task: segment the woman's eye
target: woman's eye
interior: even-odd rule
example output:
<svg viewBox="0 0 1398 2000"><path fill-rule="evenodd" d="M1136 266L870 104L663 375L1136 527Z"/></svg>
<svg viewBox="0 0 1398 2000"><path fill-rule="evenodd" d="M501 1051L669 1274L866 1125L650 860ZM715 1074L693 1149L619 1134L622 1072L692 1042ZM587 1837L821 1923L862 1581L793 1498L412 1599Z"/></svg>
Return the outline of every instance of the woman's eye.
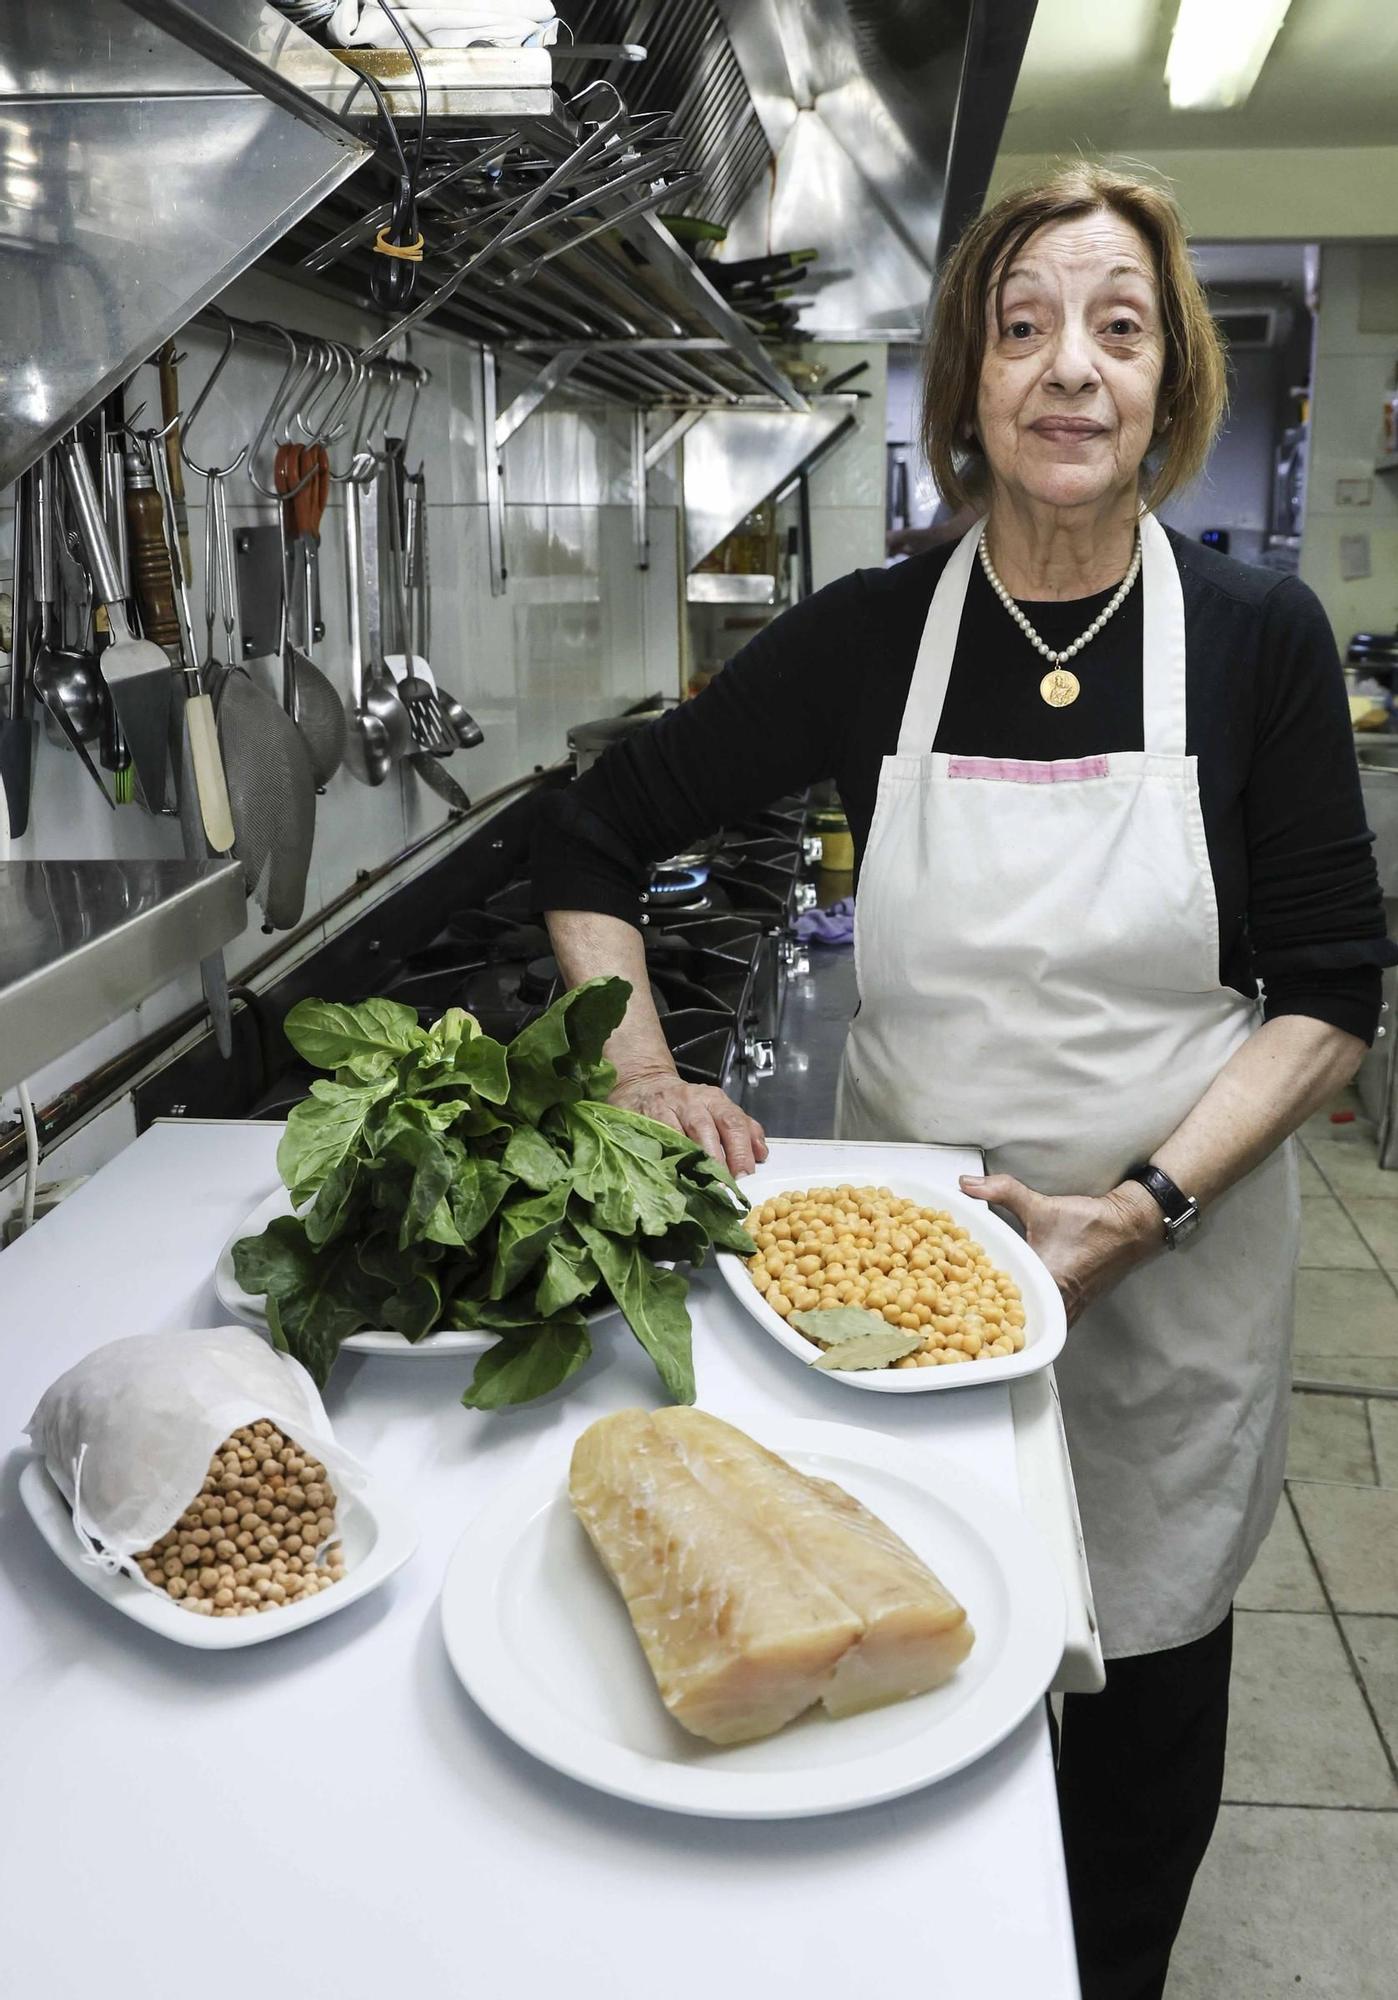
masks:
<svg viewBox="0 0 1398 2000"><path fill-rule="evenodd" d="M1140 330L1134 320L1127 318L1118 318L1110 322L1107 330L1113 337L1122 338L1128 338Z"/></svg>
<svg viewBox="0 0 1398 2000"><path fill-rule="evenodd" d="M1034 330L1033 324L1027 320L1021 318L1008 322L1005 329L1006 335L1012 339L1021 340L1032 337Z"/></svg>

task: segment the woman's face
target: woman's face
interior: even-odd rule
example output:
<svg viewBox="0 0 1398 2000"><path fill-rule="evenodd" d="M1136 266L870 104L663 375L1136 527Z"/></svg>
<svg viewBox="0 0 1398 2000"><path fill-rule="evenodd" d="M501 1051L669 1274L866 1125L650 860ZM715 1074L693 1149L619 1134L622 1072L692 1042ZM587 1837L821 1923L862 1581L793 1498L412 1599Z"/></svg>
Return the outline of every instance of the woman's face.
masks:
<svg viewBox="0 0 1398 2000"><path fill-rule="evenodd" d="M1089 506L1134 484L1154 432L1164 353L1158 291L1150 248L1137 230L1113 212L1104 210L1040 230L1016 255L997 305L994 284L986 301L987 333L976 406L976 431L994 484L1052 508Z"/></svg>

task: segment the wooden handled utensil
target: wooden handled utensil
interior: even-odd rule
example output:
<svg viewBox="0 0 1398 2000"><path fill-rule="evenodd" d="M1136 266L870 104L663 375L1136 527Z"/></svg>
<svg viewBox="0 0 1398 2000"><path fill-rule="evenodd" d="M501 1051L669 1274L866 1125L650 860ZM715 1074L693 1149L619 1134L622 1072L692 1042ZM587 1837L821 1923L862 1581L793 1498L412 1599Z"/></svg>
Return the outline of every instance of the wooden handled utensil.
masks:
<svg viewBox="0 0 1398 2000"><path fill-rule="evenodd" d="M189 597L183 573L172 579L178 610L178 639L184 683L184 720L189 739L190 763L205 837L212 851L225 854L233 848L235 832L212 702L201 681ZM160 508L161 546L168 567L173 568L171 552L177 545L177 513L165 456L157 440L150 443L149 456Z"/></svg>
<svg viewBox="0 0 1398 2000"><path fill-rule="evenodd" d="M179 649L181 635L176 605L174 575L166 539L161 498L155 483L153 467L155 460L163 457L163 449L147 453L134 444L125 462L125 512L131 573L144 636L167 650Z"/></svg>

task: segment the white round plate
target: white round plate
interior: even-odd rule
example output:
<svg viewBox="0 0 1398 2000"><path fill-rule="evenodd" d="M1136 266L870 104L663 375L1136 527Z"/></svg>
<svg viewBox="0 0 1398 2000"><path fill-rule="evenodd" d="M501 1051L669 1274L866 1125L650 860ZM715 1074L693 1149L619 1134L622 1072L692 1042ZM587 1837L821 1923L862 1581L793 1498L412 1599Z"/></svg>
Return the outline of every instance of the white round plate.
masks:
<svg viewBox="0 0 1398 2000"><path fill-rule="evenodd" d="M205 1618L183 1609L175 1600L124 1573L112 1573L88 1561L75 1532L69 1505L39 1457L32 1457L20 1472L19 1489L22 1501L44 1540L66 1568L95 1594L139 1624L179 1644L205 1650L227 1650L262 1643L325 1619L376 1588L408 1560L418 1544L417 1523L401 1504L373 1480L356 1493L343 1493L338 1498L337 1515L345 1558L343 1581L313 1598L250 1618Z"/></svg>
<svg viewBox="0 0 1398 2000"><path fill-rule="evenodd" d="M854 1371L810 1370L815 1375L845 1388L895 1394L932 1392L979 1387L1032 1374L1051 1365L1063 1348L1068 1327L1060 1293L1046 1267L1024 1240L985 1205L951 1187L919 1181L896 1172L887 1183L900 1198L951 1214L1019 1286L1025 1310L1025 1345L1018 1353L962 1365L906 1370L891 1368ZM805 1337L769 1306L752 1281L743 1258L725 1251L717 1256L717 1266L739 1304L790 1353L811 1365L826 1351ZM743 1192L755 1208L773 1196L794 1191L864 1184L849 1174L754 1175L743 1179Z"/></svg>
<svg viewBox="0 0 1398 2000"><path fill-rule="evenodd" d="M851 1810L916 1791L967 1766L1007 1736L1043 1696L1062 1658L1067 1613L1053 1557L1021 1514L981 1481L913 1446L842 1424L777 1419L757 1426L755 1434L799 1469L838 1482L902 1536L965 1606L977 1636L972 1652L944 1686L909 1701L834 1722L818 1709L762 1741L719 1749L691 1736L670 1718L661 1701L623 1603L569 1506L566 1453L525 1468L466 1530L447 1571L441 1605L447 1653L469 1694L496 1726L538 1759L581 1782L622 1798L685 1814L743 1819L792 1818Z"/></svg>
<svg viewBox="0 0 1398 2000"><path fill-rule="evenodd" d="M261 1295L248 1295L238 1283L234 1270L233 1250L237 1241L260 1234L274 1218L294 1213L288 1190L281 1185L255 1207L224 1244L216 1264L214 1276L215 1291L219 1302L232 1317L266 1334L268 1323ZM478 1354L495 1345L498 1336L488 1332L444 1329L413 1342L396 1330L363 1330L343 1338L339 1346L345 1351L402 1357L456 1356ZM590 1323L605 1317L616 1308L609 1303L587 1314Z"/></svg>

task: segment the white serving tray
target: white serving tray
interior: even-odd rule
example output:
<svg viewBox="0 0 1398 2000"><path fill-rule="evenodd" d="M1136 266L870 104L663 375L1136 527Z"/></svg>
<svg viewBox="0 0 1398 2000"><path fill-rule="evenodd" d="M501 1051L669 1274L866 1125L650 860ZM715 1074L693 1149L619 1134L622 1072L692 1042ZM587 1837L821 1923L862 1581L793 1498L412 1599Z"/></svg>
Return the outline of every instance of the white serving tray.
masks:
<svg viewBox="0 0 1398 2000"><path fill-rule="evenodd" d="M345 1575L340 1582L313 1598L250 1618L207 1618L181 1608L180 1603L126 1574L109 1571L87 1560L74 1528L69 1504L36 1455L23 1468L18 1485L23 1504L48 1546L71 1573L96 1595L135 1622L179 1644L206 1650L228 1650L266 1642L329 1617L378 1587L413 1555L418 1539L416 1523L405 1507L373 1480L357 1493L338 1493L336 1512L345 1559Z"/></svg>
<svg viewBox="0 0 1398 2000"><path fill-rule="evenodd" d="M754 1436L802 1470L836 1481L877 1514L918 1553L965 1606L977 1634L972 1653L945 1685L912 1700L834 1722L819 1710L758 1742L720 1749L686 1733L665 1711L623 1603L570 1508L567 1480L570 1445L540 1454L498 1493L462 1536L445 1578L441 1607L446 1649L467 1691L496 1726L542 1762L600 1791L677 1813L740 1819L779 1819L847 1811L911 1793L965 1768L1008 1735L1042 1697L1061 1659L1065 1626L1064 1593L1052 1556L1020 1511L972 1475L909 1444L844 1424L780 1418L751 1425Z"/></svg>
<svg viewBox="0 0 1398 2000"><path fill-rule="evenodd" d="M1025 1309L1025 1345L1018 1353L963 1365L905 1370L891 1368L847 1372L818 1369L812 1365L826 1351L807 1339L768 1304L752 1282L741 1255L721 1252L716 1264L739 1304L787 1351L809 1366L812 1375L849 1389L896 1394L939 1392L1007 1382L1048 1368L1063 1348L1068 1327L1060 1293L1048 1270L1024 1240L986 1206L946 1184L927 1180L891 1161L881 1183L901 1197L951 1214L1019 1286ZM862 1184L867 1177L849 1169L842 1173L762 1173L744 1178L742 1191L755 1208L773 1196L794 1191Z"/></svg>

